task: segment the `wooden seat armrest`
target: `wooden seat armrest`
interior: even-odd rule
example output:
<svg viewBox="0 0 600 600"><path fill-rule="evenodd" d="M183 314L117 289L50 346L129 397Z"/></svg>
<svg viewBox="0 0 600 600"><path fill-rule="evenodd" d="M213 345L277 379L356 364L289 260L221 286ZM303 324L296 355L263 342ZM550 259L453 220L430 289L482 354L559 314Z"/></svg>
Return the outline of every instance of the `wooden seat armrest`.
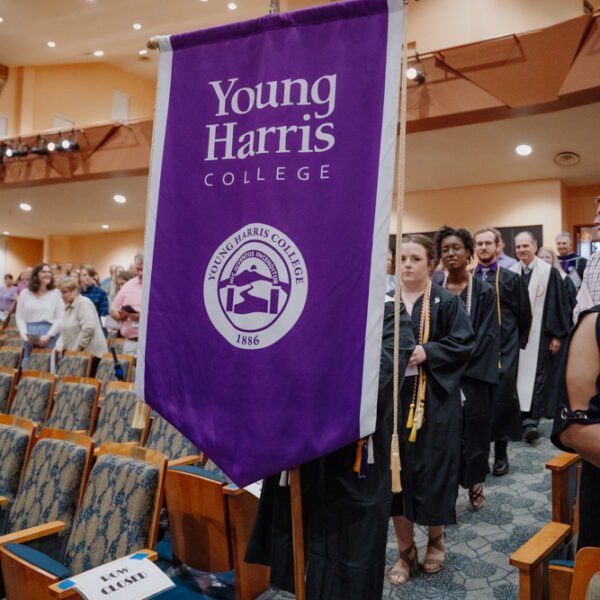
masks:
<svg viewBox="0 0 600 600"><path fill-rule="evenodd" d="M563 471L568 469L579 461L580 459L579 455L574 453L563 452L545 463L545 468L551 471Z"/></svg>
<svg viewBox="0 0 600 600"><path fill-rule="evenodd" d="M200 462L202 462L202 455L190 455L188 456L182 457L168 461L168 467L172 467L190 465Z"/></svg>
<svg viewBox="0 0 600 600"><path fill-rule="evenodd" d="M6 505L8 501L7 497L3 496L0 496L0 506L2 506Z"/></svg>
<svg viewBox="0 0 600 600"><path fill-rule="evenodd" d="M552 522L547 524L536 534L510 556L510 564L518 568L523 571L529 572L536 568L569 534L571 530L570 526L563 523Z"/></svg>
<svg viewBox="0 0 600 600"><path fill-rule="evenodd" d="M65 529L65 523L61 521L54 521L0 536L0 547L7 543L23 543L62 531Z"/></svg>
<svg viewBox="0 0 600 600"><path fill-rule="evenodd" d="M69 587L65 589L61 587L64 583L69 581L68 579L57 583L51 584L48 588L52 597L63 599L64 598L69 598L78 596L78 593L74 587ZM131 554L136 554L143 553L148 554L147 558L152 561L156 561L158 556L156 552L148 549L144 549L139 551Z"/></svg>

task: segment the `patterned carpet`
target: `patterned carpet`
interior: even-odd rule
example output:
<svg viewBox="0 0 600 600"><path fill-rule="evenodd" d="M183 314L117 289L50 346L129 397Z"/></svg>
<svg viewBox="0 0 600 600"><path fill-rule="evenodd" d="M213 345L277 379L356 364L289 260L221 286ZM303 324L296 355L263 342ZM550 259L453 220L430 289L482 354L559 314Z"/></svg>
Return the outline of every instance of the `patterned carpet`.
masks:
<svg viewBox="0 0 600 600"><path fill-rule="evenodd" d="M540 425L541 438L532 445L518 443L509 445L510 474L500 478L490 476L485 484L486 504L480 511L471 511L466 492L461 489L457 506L458 525L447 529L446 552L446 568L436 575L426 575L422 572L403 587L390 586L386 575L383 596L384 600L513 600L518 598L518 571L509 565L508 556L551 519L551 492L550 473L544 467L545 462L560 452L548 440L552 422L546 421ZM185 568L173 569L169 564L169 544L162 544L164 560L160 564L170 576L174 576L179 588L167 597L195 600L209 598L234 599L232 573L210 575ZM388 569L394 563L397 553L393 529L390 521L387 556ZM260 596L260 600L291 600L293 596L284 592L270 590ZM417 527L416 539L422 561L426 545L426 529Z"/></svg>

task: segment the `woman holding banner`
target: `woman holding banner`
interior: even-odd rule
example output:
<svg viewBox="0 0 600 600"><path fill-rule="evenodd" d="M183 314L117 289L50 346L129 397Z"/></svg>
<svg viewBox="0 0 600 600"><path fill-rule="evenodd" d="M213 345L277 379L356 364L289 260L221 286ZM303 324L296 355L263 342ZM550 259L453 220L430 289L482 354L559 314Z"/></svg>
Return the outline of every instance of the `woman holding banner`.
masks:
<svg viewBox="0 0 600 600"><path fill-rule="evenodd" d="M468 314L458 297L442 287L431 283L430 276L435 264L436 254L433 242L424 235L412 235L404 238L400 257L402 268L402 299L411 317L411 323L417 344L410 358L400 395L400 453L402 464L402 493L394 495L392 512L399 548L399 557L389 574L392 583L397 585L406 583L418 564L418 555L414 537L414 523L428 527L428 544L423 566L426 573L435 573L444 566L444 526L456 523L455 508L459 478L462 420L459 382L474 346L474 335Z"/></svg>
<svg viewBox="0 0 600 600"><path fill-rule="evenodd" d="M382 597L389 516L392 503L390 457L393 414L394 301L388 297L385 303L379 382L376 431L370 438L353 443L302 466L302 499L306 568L306 599L311 600L378 600ZM270 581L272 587L294 593L294 578L289 486L282 485L279 474L264 480L257 517L247 551L246 560L271 566ZM408 314L401 306L400 321L400 378L415 345Z"/></svg>
<svg viewBox="0 0 600 600"><path fill-rule="evenodd" d="M471 234L466 230L443 227L436 236L436 250L448 274L442 285L460 298L468 313L476 336L474 349L461 382L461 397L463 401L463 441L461 462L460 485L469 491L469 500L475 511L484 505L483 483L489 471L489 455L491 435L492 413L491 398L493 385L497 384L499 379L499 306L494 288L489 284L474 276L466 270L474 252L474 243Z"/></svg>

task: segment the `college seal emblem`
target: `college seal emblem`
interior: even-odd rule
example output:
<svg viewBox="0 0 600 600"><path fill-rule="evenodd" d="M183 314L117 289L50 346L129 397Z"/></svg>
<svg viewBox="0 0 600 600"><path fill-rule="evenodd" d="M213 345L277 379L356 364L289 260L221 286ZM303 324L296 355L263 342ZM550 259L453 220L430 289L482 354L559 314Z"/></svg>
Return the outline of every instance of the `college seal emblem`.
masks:
<svg viewBox="0 0 600 600"><path fill-rule="evenodd" d="M204 303L211 322L223 337L230 343L239 348L254 350L267 347L275 343L291 330L302 313L307 298L308 280L305 262L297 246L287 235L271 226L259 223L252 223L241 228L224 241L215 251L208 264L204 280Z"/></svg>

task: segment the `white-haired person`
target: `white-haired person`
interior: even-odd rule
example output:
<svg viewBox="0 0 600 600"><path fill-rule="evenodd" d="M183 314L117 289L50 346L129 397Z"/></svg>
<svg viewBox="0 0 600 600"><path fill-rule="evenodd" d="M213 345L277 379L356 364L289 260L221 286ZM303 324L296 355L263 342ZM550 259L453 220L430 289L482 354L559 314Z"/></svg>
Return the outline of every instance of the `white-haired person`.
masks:
<svg viewBox="0 0 600 600"><path fill-rule="evenodd" d="M83 351L90 352L93 356L92 367L90 375L93 377L102 354L109 352L107 344L95 306L90 299L80 294L79 283L75 278L68 277L61 280L60 292L65 305L64 315L60 327L60 335L56 344L57 351Z"/></svg>

